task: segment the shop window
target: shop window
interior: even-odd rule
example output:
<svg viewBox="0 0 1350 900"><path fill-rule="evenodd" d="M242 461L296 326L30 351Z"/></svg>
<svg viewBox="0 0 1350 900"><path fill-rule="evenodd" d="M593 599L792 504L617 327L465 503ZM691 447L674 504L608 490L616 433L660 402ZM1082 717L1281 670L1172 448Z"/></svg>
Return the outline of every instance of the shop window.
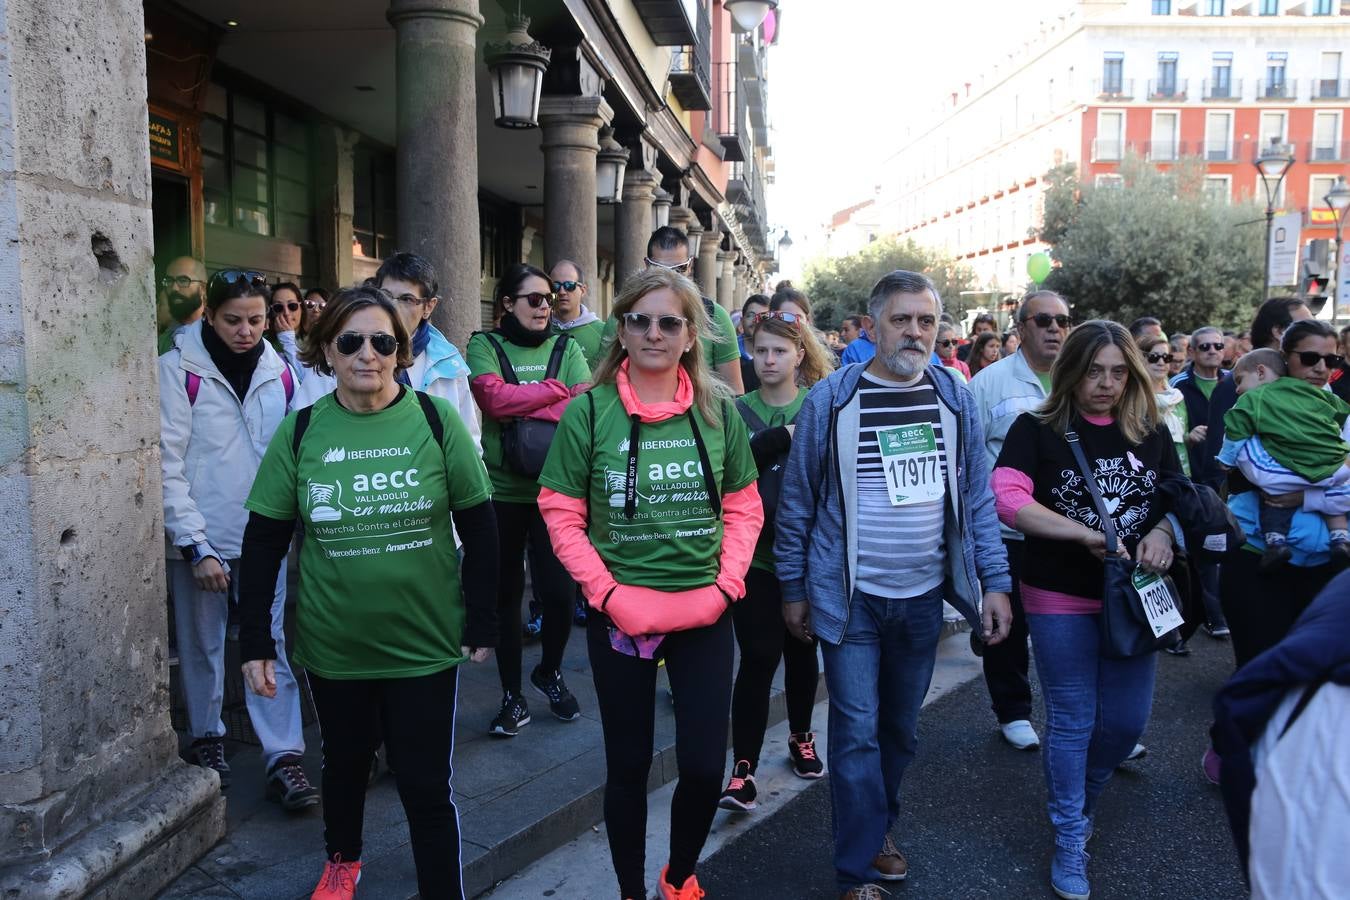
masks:
<svg viewBox="0 0 1350 900"><path fill-rule="evenodd" d="M237 93L215 82L208 87L200 129L202 154L204 217L208 224L240 230L263 236L275 236L297 243L312 243L314 232L308 134L304 123L258 99Z"/></svg>

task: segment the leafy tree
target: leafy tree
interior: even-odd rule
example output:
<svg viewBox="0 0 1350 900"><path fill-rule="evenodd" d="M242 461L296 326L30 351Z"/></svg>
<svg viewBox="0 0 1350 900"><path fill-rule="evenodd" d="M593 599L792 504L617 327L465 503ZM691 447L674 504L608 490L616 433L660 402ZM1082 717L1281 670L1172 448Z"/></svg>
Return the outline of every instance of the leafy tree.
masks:
<svg viewBox="0 0 1350 900"><path fill-rule="evenodd" d="M974 288L976 278L969 268L939 253L920 247L910 239L902 240L893 237L876 240L862 250L849 256L820 260L808 266L803 287L812 304L814 321L817 327L824 329L836 328L846 315L864 313L872 287L883 275L898 269L922 272L932 279L947 306L953 308L960 292Z"/></svg>
<svg viewBox="0 0 1350 900"><path fill-rule="evenodd" d="M1261 211L1252 203L1232 204L1205 195L1203 162L1187 159L1162 172L1139 157L1128 157L1121 165L1122 185L1093 187L1073 177L1071 168L1059 167L1048 174L1044 222L1037 235L1051 245L1051 256L1058 264L1044 284L1068 298L1078 319L1107 318L1125 323L1149 314L1162 320L1168 333L1188 331L1206 323L1237 330L1248 323L1262 297L1264 242Z"/></svg>

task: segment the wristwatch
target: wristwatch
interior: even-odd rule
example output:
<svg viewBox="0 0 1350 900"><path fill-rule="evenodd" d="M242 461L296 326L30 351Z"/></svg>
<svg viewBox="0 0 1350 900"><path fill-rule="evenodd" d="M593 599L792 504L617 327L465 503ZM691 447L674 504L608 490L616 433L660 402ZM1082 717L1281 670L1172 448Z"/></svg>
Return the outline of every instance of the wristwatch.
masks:
<svg viewBox="0 0 1350 900"><path fill-rule="evenodd" d="M187 545L179 548L184 559L194 566L198 564L204 559L210 557L214 557L214 554L205 552L210 549L208 544L203 543Z"/></svg>

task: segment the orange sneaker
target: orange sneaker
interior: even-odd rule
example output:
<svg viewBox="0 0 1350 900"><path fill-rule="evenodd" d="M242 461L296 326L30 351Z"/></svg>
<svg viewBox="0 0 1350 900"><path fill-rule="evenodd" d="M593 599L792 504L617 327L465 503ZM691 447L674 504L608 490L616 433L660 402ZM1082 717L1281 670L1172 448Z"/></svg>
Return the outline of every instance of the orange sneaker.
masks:
<svg viewBox="0 0 1350 900"><path fill-rule="evenodd" d="M667 880L668 866L664 866L658 880L660 895L660 900L700 900L707 895L699 885L696 876L691 874L680 887L674 887Z"/></svg>
<svg viewBox="0 0 1350 900"><path fill-rule="evenodd" d="M361 862L357 861L351 862L343 862L340 854L326 862L321 879L311 895L311 900L352 900L355 896L356 886L360 879Z"/></svg>

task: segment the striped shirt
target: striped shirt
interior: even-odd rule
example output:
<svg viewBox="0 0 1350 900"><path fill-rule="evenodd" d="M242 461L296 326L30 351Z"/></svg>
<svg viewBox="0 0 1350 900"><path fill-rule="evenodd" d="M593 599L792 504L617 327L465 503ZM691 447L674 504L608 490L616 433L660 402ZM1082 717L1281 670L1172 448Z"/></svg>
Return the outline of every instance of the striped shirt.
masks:
<svg viewBox="0 0 1350 900"><path fill-rule="evenodd" d="M940 586L944 579L944 499L899 506L891 505L877 437L878 430L928 423L933 427L938 452L946 456L936 391L926 373L908 384L882 381L865 372L859 384L860 420L857 465L858 507L858 534L857 587L864 592L890 598L912 598ZM945 484L945 464L941 470Z"/></svg>

